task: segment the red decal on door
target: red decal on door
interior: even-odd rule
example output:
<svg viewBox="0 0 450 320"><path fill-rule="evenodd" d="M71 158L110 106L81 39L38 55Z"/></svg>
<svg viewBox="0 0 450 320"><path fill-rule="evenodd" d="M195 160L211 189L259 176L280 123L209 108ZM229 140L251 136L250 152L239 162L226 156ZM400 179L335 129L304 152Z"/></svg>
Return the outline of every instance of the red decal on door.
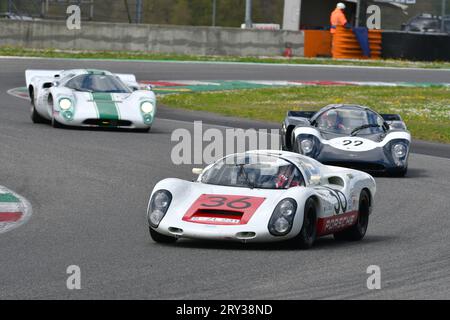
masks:
<svg viewBox="0 0 450 320"><path fill-rule="evenodd" d="M317 232L319 236L321 236L341 231L357 223L359 213L356 211L354 212L350 212L326 218L322 218L318 219L317 226Z"/></svg>
<svg viewBox="0 0 450 320"><path fill-rule="evenodd" d="M183 218L184 221L186 221L203 224L224 225L246 225L257 210L265 200L265 198L257 197L238 196L230 195L210 195L204 194L197 199L187 212Z"/></svg>

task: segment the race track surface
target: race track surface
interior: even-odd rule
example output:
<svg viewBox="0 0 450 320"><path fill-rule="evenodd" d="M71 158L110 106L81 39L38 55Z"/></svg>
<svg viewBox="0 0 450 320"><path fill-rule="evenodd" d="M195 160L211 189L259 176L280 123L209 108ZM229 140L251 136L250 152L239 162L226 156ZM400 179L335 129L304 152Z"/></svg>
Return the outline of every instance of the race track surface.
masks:
<svg viewBox="0 0 450 320"><path fill-rule="evenodd" d="M181 241L175 245L160 245L151 241L148 234L145 212L149 194L159 180L170 177L193 179L189 166L173 166L170 158L172 131L180 127L190 129L196 117L214 125L230 125L238 127L265 127L262 123L226 119L206 114L189 113L184 117L163 108L151 134L79 130L57 130L45 125L33 125L29 119L29 103L6 94L7 89L23 86L23 71L28 68L65 69L79 67L104 68L116 72L134 72L140 80L188 79L204 80L223 79L389 81L448 81L449 71L377 70L325 68L271 66L267 67L202 64L143 63L0 59L0 183L27 198L33 207L33 219L19 228L0 236L0 299L131 299L287 299L336 298L367 299L450 298L450 225L449 214L450 174L449 146L416 142L416 152L410 158L410 173L406 179L377 178L378 194L367 237L360 243L337 243L331 238L320 239L312 251L300 251L281 245L248 245L191 241ZM82 273L82 291L69 291L66 287L66 268L71 265L79 265ZM382 290L369 291L366 286L368 265L379 265L382 272Z"/></svg>

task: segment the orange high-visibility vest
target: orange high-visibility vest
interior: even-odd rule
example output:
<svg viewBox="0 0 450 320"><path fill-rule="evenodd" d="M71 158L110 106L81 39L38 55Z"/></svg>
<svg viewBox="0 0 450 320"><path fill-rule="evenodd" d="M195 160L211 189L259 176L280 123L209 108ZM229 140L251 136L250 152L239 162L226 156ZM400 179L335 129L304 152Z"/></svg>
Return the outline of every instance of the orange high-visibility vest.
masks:
<svg viewBox="0 0 450 320"><path fill-rule="evenodd" d="M348 22L343 11L340 9L336 9L332 12L331 17L331 32L333 35L336 31L336 27L339 26L345 26L347 23Z"/></svg>

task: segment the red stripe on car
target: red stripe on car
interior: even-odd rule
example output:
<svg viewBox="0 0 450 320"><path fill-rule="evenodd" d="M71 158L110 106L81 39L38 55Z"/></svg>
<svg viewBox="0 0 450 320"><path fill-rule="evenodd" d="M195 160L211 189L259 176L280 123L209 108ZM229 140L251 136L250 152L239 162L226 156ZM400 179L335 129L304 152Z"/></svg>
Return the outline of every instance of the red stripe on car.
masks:
<svg viewBox="0 0 450 320"><path fill-rule="evenodd" d="M23 214L24 213L18 212L1 212L0 215L0 222L15 222L19 221L22 218Z"/></svg>

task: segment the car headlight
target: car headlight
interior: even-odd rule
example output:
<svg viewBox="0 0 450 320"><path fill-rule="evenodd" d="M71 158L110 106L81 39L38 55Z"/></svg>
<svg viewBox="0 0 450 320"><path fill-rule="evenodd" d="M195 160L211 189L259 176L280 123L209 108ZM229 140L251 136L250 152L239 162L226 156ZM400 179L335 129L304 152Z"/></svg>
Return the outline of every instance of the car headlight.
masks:
<svg viewBox="0 0 450 320"><path fill-rule="evenodd" d="M64 98L60 100L59 103L60 108L65 111L70 109L71 107L72 109L72 101L70 99Z"/></svg>
<svg viewBox="0 0 450 320"><path fill-rule="evenodd" d="M400 159L405 157L407 153L407 147L402 143L395 143L392 148L392 152L394 157Z"/></svg>
<svg viewBox="0 0 450 320"><path fill-rule="evenodd" d="M290 198L282 200L275 209L269 222L268 228L270 233L275 236L284 236L288 234L292 229L295 216L297 209L297 202L293 199Z"/></svg>
<svg viewBox="0 0 450 320"><path fill-rule="evenodd" d="M148 113L152 113L154 110L154 105L150 102L143 102L141 106L141 110L142 112L147 114Z"/></svg>
<svg viewBox="0 0 450 320"><path fill-rule="evenodd" d="M167 212L172 200L172 196L170 192L166 190L160 190L155 192L150 202L150 206L149 210L148 217L149 222L152 227L157 228Z"/></svg>
<svg viewBox="0 0 450 320"><path fill-rule="evenodd" d="M311 139L307 138L300 141L300 147L303 154L306 155L311 154L314 149L314 141Z"/></svg>

